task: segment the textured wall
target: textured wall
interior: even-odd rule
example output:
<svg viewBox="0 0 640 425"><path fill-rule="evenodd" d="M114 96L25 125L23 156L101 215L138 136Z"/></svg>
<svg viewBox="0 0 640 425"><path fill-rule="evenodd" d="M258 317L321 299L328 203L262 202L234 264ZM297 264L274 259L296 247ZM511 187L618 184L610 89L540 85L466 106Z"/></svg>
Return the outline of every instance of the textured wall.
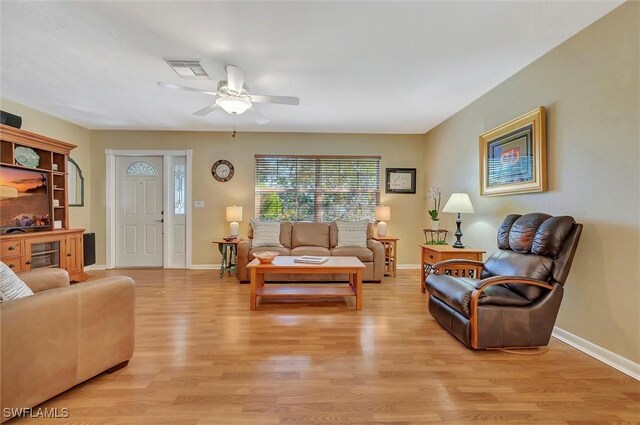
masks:
<svg viewBox="0 0 640 425"><path fill-rule="evenodd" d="M235 205L244 206L244 221L240 223L241 233L246 235L249 221L254 216L254 154L382 155L383 185L385 167L420 168L424 161L422 154L424 145L423 135L389 135L281 133L239 133L235 139L231 138L230 132L92 131L92 177L94 182L93 193L92 226L96 230L97 264L105 264L105 243L104 235L106 227L105 206L105 149L193 149L193 200L205 200L205 209L193 209L193 264L210 264L219 262L219 254L211 241L228 233L228 226L224 214L226 206ZM391 206L391 218L388 222L388 234L400 237L399 262L403 264L417 264L419 260L418 244L423 241L422 230L426 221L425 201L424 172L420 169L416 194L385 194L383 189L381 195L381 203ZM227 159L234 165L235 175L229 182L221 183L214 180L211 174L211 167L218 159Z"/></svg>
<svg viewBox="0 0 640 425"><path fill-rule="evenodd" d="M639 2L628 2L548 53L425 135L427 184L439 184L447 192L461 191L469 193L478 214L464 216L464 241L469 245L492 251L496 248L495 231L502 218L509 213L542 212L571 215L584 224L584 232L568 282L557 326L636 362L640 362L640 287L639 262L640 258L639 145L640 112L639 67ZM496 197L479 197L479 170L478 135L540 105L547 107L548 165L549 191L544 193ZM453 228L453 218L445 214L447 227Z"/></svg>

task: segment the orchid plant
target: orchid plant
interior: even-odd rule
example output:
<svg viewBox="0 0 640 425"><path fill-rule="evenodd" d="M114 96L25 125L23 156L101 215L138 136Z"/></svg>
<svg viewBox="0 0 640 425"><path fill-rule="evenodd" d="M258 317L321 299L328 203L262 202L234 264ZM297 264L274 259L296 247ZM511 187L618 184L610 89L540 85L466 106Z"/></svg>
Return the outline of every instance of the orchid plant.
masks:
<svg viewBox="0 0 640 425"><path fill-rule="evenodd" d="M434 203L434 209L428 210L428 213L433 221L439 221L438 215L440 207L441 199L441 193L439 187L434 185L429 188L427 195L427 199L433 199Z"/></svg>

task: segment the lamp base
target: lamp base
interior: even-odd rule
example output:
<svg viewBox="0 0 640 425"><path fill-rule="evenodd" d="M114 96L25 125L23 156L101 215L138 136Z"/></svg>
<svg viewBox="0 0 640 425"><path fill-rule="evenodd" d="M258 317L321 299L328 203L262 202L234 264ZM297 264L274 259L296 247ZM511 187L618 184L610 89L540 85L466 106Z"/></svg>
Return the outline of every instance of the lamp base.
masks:
<svg viewBox="0 0 640 425"><path fill-rule="evenodd" d="M386 236L387 232L387 226L385 222L384 221L380 221L378 224L377 229L377 235L381 237L382 237Z"/></svg>
<svg viewBox="0 0 640 425"><path fill-rule="evenodd" d="M230 237L235 237L239 236L239 223L234 221L230 223Z"/></svg>
<svg viewBox="0 0 640 425"><path fill-rule="evenodd" d="M463 234L461 231L461 215L462 214L458 213L456 222L457 228L456 233L455 231L456 241L452 246L454 248L464 248L464 246L461 241L461 236L462 238Z"/></svg>

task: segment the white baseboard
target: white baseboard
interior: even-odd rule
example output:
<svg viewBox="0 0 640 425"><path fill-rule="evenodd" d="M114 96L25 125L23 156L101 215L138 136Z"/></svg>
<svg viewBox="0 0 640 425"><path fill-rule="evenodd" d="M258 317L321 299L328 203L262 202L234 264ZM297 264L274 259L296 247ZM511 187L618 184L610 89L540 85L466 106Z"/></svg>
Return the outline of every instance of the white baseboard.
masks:
<svg viewBox="0 0 640 425"><path fill-rule="evenodd" d="M640 364L634 362L608 350L573 334L558 327L554 327L552 336L561 341L604 363L637 380L640 381Z"/></svg>
<svg viewBox="0 0 640 425"><path fill-rule="evenodd" d="M397 269L400 270L420 270L420 264L398 264Z"/></svg>
<svg viewBox="0 0 640 425"><path fill-rule="evenodd" d="M221 265L222 264L192 264L191 267L192 270L203 270L216 269L220 269Z"/></svg>
<svg viewBox="0 0 640 425"><path fill-rule="evenodd" d="M93 264L93 265L88 266L84 267L84 270L87 271L91 271L106 270L106 265Z"/></svg>
<svg viewBox="0 0 640 425"><path fill-rule="evenodd" d="M219 264L193 264L190 269L199 270L214 269L218 269L222 266ZM418 270L420 269L420 265L418 264L399 264L398 266L398 270Z"/></svg>

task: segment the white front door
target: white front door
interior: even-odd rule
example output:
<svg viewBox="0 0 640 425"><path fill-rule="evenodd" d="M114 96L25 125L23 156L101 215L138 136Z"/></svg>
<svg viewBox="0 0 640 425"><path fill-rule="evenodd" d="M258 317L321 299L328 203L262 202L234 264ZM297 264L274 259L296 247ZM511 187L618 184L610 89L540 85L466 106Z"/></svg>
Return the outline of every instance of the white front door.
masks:
<svg viewBox="0 0 640 425"><path fill-rule="evenodd" d="M163 262L163 158L154 156L142 157L129 157L117 156L116 161L116 251L116 267L163 267Z"/></svg>

